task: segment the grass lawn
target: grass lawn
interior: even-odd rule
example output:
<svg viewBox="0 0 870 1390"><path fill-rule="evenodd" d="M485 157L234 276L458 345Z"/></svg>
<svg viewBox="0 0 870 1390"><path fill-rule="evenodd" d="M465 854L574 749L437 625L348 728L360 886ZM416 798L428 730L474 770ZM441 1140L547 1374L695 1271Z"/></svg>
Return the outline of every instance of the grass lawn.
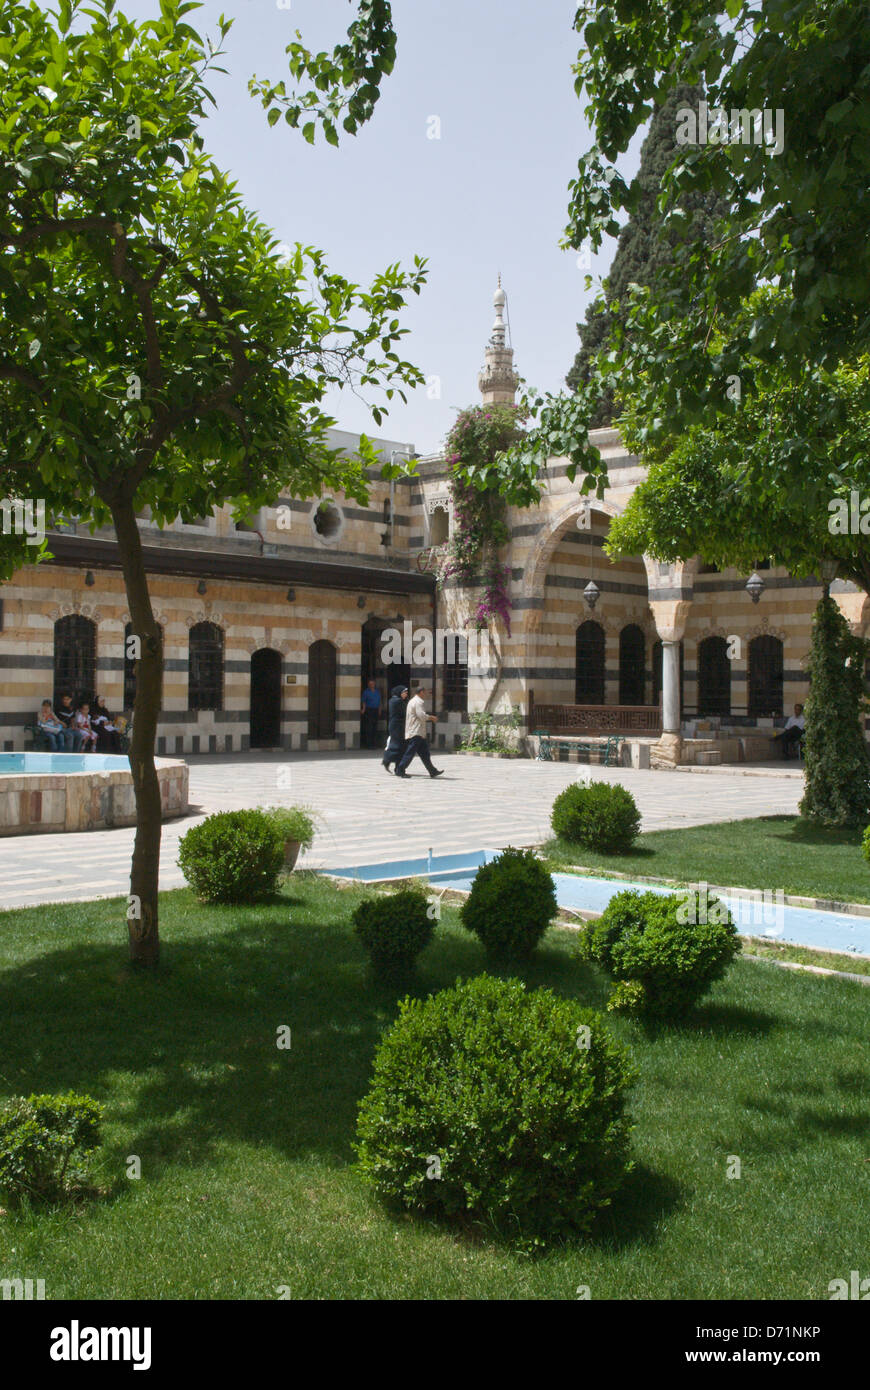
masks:
<svg viewBox="0 0 870 1390"><path fill-rule="evenodd" d="M861 854L861 831L823 830L810 827L797 816L774 816L643 833L628 854L604 855L561 840L551 840L543 849L552 869L569 870L578 866L674 879L682 883L703 881L725 887L747 887L850 902L870 903L870 866Z"/></svg>
<svg viewBox="0 0 870 1390"><path fill-rule="evenodd" d="M107 1104L108 1117L95 1175L106 1195L77 1205L39 1211L9 1210L0 1217L0 1277L44 1278L47 1298L274 1298L282 1285L296 1298L575 1299L578 1285L588 1285L593 1299L828 1298L828 1282L865 1266L870 1232L870 1166L866 1158L868 1077L867 992L860 985L739 961L688 1024L648 1032L637 1022L615 1019L611 1027L630 1045L641 1074L633 1096L637 1169L592 1236L531 1260L483 1237L477 1240L384 1212L351 1166L356 1105L367 1086L375 1042L396 1013L395 993L373 984L350 928L350 913L360 896L299 873L289 881L280 900L249 908L204 908L186 890L163 897L164 964L150 977L126 969L122 901L40 907L0 914L0 1093L82 1089ZM575 958L573 932L553 929L524 978L599 1007L607 989L601 975ZM435 939L421 960L419 990L426 993L482 971L482 952L446 906ZM276 1029L291 1026L292 1050L276 1049ZM127 1156L141 1157L141 1180L125 1177ZM726 1177L729 1154L741 1159L741 1178Z"/></svg>

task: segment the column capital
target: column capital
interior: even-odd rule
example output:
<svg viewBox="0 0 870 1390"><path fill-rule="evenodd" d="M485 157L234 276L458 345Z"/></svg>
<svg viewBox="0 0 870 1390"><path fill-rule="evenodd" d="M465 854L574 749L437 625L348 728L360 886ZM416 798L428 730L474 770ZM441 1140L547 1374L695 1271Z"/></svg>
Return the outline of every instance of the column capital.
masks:
<svg viewBox="0 0 870 1390"><path fill-rule="evenodd" d="M657 633L663 643L676 643L682 639L692 604L690 599L679 600L650 600L650 607L652 611Z"/></svg>

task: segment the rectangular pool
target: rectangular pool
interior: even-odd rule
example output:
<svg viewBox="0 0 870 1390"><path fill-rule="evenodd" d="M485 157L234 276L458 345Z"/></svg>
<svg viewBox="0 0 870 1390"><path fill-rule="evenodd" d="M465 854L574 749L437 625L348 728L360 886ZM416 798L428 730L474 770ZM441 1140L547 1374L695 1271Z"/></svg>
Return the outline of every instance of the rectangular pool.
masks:
<svg viewBox="0 0 870 1390"><path fill-rule="evenodd" d="M721 900L726 904L741 935L763 937L832 951L870 955L870 917L778 904L773 901L722 893ZM498 850L491 849L451 855L422 857L326 870L327 874L369 882L380 882L403 878L426 877L433 888L471 889L477 869L497 856ZM559 907L601 914L615 894L628 890L649 891L664 895L686 891L653 884L580 875L556 873L553 877Z"/></svg>

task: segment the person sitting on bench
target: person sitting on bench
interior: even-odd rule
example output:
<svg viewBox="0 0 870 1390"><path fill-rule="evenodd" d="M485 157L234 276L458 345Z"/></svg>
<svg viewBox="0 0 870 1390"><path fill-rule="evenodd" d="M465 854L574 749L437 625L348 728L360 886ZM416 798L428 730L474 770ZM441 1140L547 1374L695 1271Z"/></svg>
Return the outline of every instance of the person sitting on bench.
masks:
<svg viewBox="0 0 870 1390"><path fill-rule="evenodd" d="M51 752L61 752L65 750L66 744L66 730L54 713L51 702L47 700L42 703L37 720L38 729L48 743Z"/></svg>
<svg viewBox="0 0 870 1390"><path fill-rule="evenodd" d="M794 707L794 714L788 720L783 730L775 736L774 741L781 741L783 759L789 758L792 747L796 744L800 744L804 734L805 722L803 715L803 705L797 703Z"/></svg>

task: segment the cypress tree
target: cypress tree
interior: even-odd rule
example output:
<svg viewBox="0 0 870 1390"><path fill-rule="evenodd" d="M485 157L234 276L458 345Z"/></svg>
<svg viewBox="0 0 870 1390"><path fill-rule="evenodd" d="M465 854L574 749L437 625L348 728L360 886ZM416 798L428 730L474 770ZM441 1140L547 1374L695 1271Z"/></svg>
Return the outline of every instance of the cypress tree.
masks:
<svg viewBox="0 0 870 1390"><path fill-rule="evenodd" d="M809 666L811 684L805 708L806 787L800 806L801 816L826 826L863 826L870 820L870 761L862 725L865 702L863 670L869 644L852 634L844 617L826 590L814 615Z"/></svg>
<svg viewBox="0 0 870 1390"><path fill-rule="evenodd" d="M627 316L627 289L630 284L651 285L672 254L669 239L662 234L662 218L656 207L663 177L679 151L675 137L676 111L690 107L696 111L704 95L702 86L680 83L655 112L641 150L639 170L634 183L639 195L637 204L620 235L611 268L603 286L604 302L599 298L589 304L584 321L576 326L582 343L565 381L571 390L591 379L595 356L608 337L615 318L624 323ZM690 238L711 238L714 221L727 207L721 200L694 196L680 200L680 205L689 216ZM618 408L609 392L603 392L591 421L592 427L610 424Z"/></svg>

